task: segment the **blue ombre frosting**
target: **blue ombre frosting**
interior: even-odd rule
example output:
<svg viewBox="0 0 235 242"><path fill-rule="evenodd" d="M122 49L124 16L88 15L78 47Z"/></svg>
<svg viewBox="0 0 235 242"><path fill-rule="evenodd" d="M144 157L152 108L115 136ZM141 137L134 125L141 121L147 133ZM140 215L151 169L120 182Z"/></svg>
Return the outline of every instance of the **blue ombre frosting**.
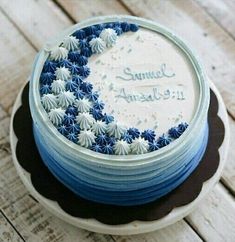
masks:
<svg viewBox="0 0 235 242"><path fill-rule="evenodd" d="M33 124L34 135L37 147L44 163L56 178L80 197L100 203L124 206L140 205L153 201L169 193L187 179L199 163L206 149L208 138L207 114L209 103L209 87L200 65L188 48L179 38L155 23L150 21L134 17L124 16L106 16L83 22L72 27L66 36L71 36L76 43L72 49L66 50L61 43L66 35L46 50L41 51L36 60L30 84L30 108L34 123ZM159 33L170 40L185 52L195 71L199 87L200 96L195 114L189 124L181 121L170 127L163 133L159 133L157 129L148 126L144 129L137 128L136 123L128 127L120 125L114 112L108 113L105 108L110 103L106 103L102 100L99 90L91 83L87 79L94 70L89 68L89 58L94 55L98 56L107 51L112 50L112 46L118 41L119 36L128 33L134 35L138 33L139 27L150 29ZM64 84L64 90L59 93L54 89L56 79L63 79L57 82ZM53 95L53 107L50 111L50 105L40 100L43 96L50 100ZM55 45L62 46L60 50L54 50ZM137 35L135 39L141 43L141 38ZM50 57L50 50L54 51ZM165 98L169 98L167 92Z"/></svg>

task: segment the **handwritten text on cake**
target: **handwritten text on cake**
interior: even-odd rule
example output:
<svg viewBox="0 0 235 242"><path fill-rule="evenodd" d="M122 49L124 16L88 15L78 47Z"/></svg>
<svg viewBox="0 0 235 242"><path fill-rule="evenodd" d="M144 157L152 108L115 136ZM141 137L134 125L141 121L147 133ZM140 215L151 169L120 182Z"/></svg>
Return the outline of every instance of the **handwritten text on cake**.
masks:
<svg viewBox="0 0 235 242"><path fill-rule="evenodd" d="M150 79L155 79L166 78L170 78L175 76L175 73L167 69L166 63L165 65L164 63L160 66L160 70L141 72L135 72L131 70L132 69L128 67L124 68L123 73L123 75L119 75L115 77L118 79L121 79L127 81L134 81Z"/></svg>

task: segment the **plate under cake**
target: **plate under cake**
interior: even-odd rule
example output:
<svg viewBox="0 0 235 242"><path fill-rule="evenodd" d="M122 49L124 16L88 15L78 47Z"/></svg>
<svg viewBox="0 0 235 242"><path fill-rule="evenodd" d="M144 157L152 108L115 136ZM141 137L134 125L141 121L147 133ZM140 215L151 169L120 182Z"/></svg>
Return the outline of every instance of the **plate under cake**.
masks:
<svg viewBox="0 0 235 242"><path fill-rule="evenodd" d="M208 82L198 61L192 52L183 41L170 31L149 20L126 16L107 16L90 19L75 25L59 36L56 40L49 43L39 53L35 61L30 83L30 107L33 120L34 135L37 146L42 159L54 176L75 193L86 199L101 203L125 206L144 204L155 200L165 195L177 187L192 173L199 163L204 153L208 139L208 131L207 116L210 97Z"/></svg>

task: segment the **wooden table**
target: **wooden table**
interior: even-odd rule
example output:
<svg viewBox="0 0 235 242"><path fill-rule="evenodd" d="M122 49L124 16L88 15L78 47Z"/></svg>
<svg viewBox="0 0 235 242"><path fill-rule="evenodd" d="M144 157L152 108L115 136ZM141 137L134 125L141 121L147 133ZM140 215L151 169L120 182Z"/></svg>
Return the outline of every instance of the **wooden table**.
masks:
<svg viewBox="0 0 235 242"><path fill-rule="evenodd" d="M138 241L214 241L235 241L235 135L235 9L235 0L114 0L0 0L0 128L0 241L41 241L45 242L64 241L117 241L121 242ZM128 14L140 16L152 19L172 29L181 36L197 51L198 55L205 67L207 74L214 82L222 94L229 114L231 133L230 149L226 166L219 183L196 210L184 219L164 229L148 234L132 236L118 236L102 235L78 229L53 216L38 203L26 190L18 176L12 162L9 140L9 122L12 106L18 91L29 75L36 52L41 48L46 41L70 25L83 19L96 15L106 15L108 14Z"/></svg>

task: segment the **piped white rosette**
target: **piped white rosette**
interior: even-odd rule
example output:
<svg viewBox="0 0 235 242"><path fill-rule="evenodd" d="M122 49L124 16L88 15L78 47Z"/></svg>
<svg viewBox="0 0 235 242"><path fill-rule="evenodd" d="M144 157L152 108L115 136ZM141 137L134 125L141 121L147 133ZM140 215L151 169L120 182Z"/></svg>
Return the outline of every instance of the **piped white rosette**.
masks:
<svg viewBox="0 0 235 242"><path fill-rule="evenodd" d="M98 120L94 122L91 128L93 132L97 135L101 134L106 132L107 128L107 124L104 122L100 120Z"/></svg>
<svg viewBox="0 0 235 242"><path fill-rule="evenodd" d="M87 112L81 112L83 113L79 113L76 117L76 120L78 124L79 124L81 129L86 130L90 129L92 125L95 121L95 120L91 114Z"/></svg>
<svg viewBox="0 0 235 242"><path fill-rule="evenodd" d="M67 81L70 77L71 75L69 69L65 67L61 67L57 68L55 72L56 76L56 79L60 79L64 81Z"/></svg>
<svg viewBox="0 0 235 242"><path fill-rule="evenodd" d="M51 85L52 92L57 95L64 91L65 91L65 83L66 85L65 81L64 81L60 79L56 79L58 80L54 80Z"/></svg>
<svg viewBox="0 0 235 242"><path fill-rule="evenodd" d="M66 48L62 47L55 47L51 50L50 55L50 57L51 59L56 61L60 60L65 59L68 57L68 50Z"/></svg>
<svg viewBox="0 0 235 242"><path fill-rule="evenodd" d="M103 29L100 34L99 37L105 42L107 47L111 47L115 45L117 40L117 34L114 29L108 28L107 29Z"/></svg>
<svg viewBox="0 0 235 242"><path fill-rule="evenodd" d="M83 99L79 99L75 101L75 105L78 109L79 112L89 112L90 108L91 110L92 105L90 101L86 98L81 98Z"/></svg>
<svg viewBox="0 0 235 242"><path fill-rule="evenodd" d="M130 153L130 146L126 141L122 140L118 140L118 142L117 140L114 146L114 151L116 155L126 155Z"/></svg>
<svg viewBox="0 0 235 242"><path fill-rule="evenodd" d="M60 108L55 108L51 109L49 113L48 112L48 116L50 120L55 126L59 126L63 121L65 113L65 110L59 107Z"/></svg>
<svg viewBox="0 0 235 242"><path fill-rule="evenodd" d="M44 94L41 99L42 104L46 111L50 111L52 109L57 107L57 97L53 94Z"/></svg>
<svg viewBox="0 0 235 242"><path fill-rule="evenodd" d="M90 46L93 53L99 54L103 52L105 50L106 46L106 44L101 38L97 37L98 38L93 38L89 43Z"/></svg>
<svg viewBox="0 0 235 242"><path fill-rule="evenodd" d="M121 139L122 135L124 135L124 133L125 133L127 129L122 125L117 122L112 122L108 124L107 127L107 133L111 136L113 136L118 139Z"/></svg>
<svg viewBox="0 0 235 242"><path fill-rule="evenodd" d="M64 38L62 45L63 47L71 51L79 50L79 40L75 38L77 37L72 36L68 36Z"/></svg>
<svg viewBox="0 0 235 242"><path fill-rule="evenodd" d="M148 141L144 140L146 139L140 138L136 138L138 139L134 139L130 145L131 148L131 152L134 154L143 154L148 152L148 150L149 146Z"/></svg>
<svg viewBox="0 0 235 242"><path fill-rule="evenodd" d="M62 91L58 96L58 105L63 108L67 108L68 106L73 104L75 100L75 96L74 96L73 92L67 91Z"/></svg>
<svg viewBox="0 0 235 242"><path fill-rule="evenodd" d="M95 141L96 136L95 135L91 130L83 130L83 132L82 130L78 136L78 144L86 148L88 148L92 146L92 145Z"/></svg>

